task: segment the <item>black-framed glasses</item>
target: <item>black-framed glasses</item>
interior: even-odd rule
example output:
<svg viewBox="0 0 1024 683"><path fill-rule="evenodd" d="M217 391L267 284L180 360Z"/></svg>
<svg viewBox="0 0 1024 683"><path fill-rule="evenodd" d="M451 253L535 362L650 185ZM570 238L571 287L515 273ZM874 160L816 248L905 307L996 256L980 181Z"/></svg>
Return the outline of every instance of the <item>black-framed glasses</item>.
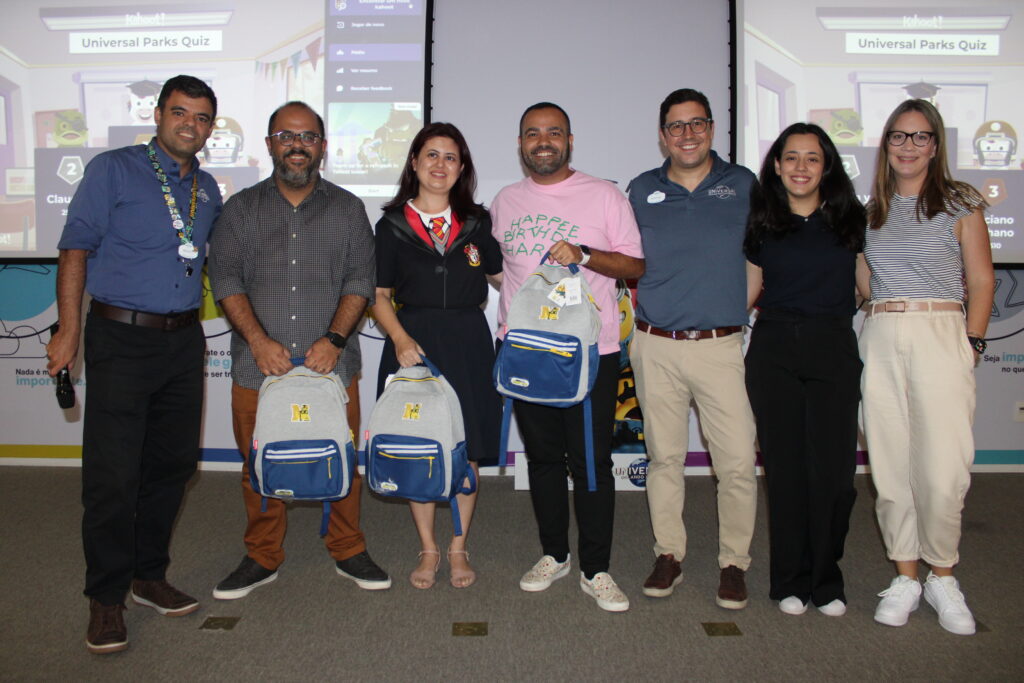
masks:
<svg viewBox="0 0 1024 683"><path fill-rule="evenodd" d="M672 137L679 137L683 135L686 127L689 127L693 134L697 135L706 131L712 122L712 119L698 117L694 118L689 121L675 121L663 125L663 129L667 131Z"/></svg>
<svg viewBox="0 0 1024 683"><path fill-rule="evenodd" d="M887 134L886 139L889 145L894 146L902 146L908 138L909 138L916 147L926 147L935 136L935 132L925 131L908 132L896 130L892 130Z"/></svg>
<svg viewBox="0 0 1024 683"><path fill-rule="evenodd" d="M297 133L292 131L284 130L272 134L268 137L277 137L279 142L285 146L291 146L296 139L300 140L303 146L312 146L324 137L318 133L307 131Z"/></svg>

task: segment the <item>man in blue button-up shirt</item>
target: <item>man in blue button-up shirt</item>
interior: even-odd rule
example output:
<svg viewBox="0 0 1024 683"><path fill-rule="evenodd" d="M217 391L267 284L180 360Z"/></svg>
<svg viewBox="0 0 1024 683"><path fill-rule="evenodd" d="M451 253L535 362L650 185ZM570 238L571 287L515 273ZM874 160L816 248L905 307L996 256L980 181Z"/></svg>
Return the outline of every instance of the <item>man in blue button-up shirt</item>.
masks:
<svg viewBox="0 0 1024 683"><path fill-rule="evenodd" d="M123 603L129 590L134 601L173 617L196 611L199 602L165 582L170 536L186 483L196 469L199 449L205 341L197 316L202 294L201 271L209 233L222 207L218 186L210 174L200 170L195 156L209 137L216 112L216 96L206 83L191 76L178 76L164 83L155 114L157 134L149 143L100 153L89 165L68 210L68 218L59 245L57 298L60 327L47 347L49 374L73 367L78 355L83 289L92 297L84 335L88 397L84 412L82 471L83 487L83 542L87 565L85 595L91 598L87 648L98 655L127 648Z"/></svg>

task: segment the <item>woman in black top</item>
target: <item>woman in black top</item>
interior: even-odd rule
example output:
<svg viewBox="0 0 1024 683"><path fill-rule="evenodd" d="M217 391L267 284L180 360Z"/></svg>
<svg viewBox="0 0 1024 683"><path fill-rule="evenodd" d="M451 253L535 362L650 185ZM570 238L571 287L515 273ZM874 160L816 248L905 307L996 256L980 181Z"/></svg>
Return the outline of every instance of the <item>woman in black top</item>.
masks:
<svg viewBox="0 0 1024 683"><path fill-rule="evenodd" d="M802 614L810 600L827 616L841 616L847 610L843 579L839 566L856 492L853 483L856 465L857 417L861 363L851 317L855 314L855 267L863 246L865 214L831 140L819 126L799 122L788 127L769 149L760 173L760 186L753 189L744 247L748 262L748 305L758 302L759 312L746 358L746 381L767 479L770 541L770 596L786 614Z"/></svg>
<svg viewBox="0 0 1024 683"><path fill-rule="evenodd" d="M416 365L425 354L449 381L458 396L464 419L468 459L477 474L479 458L496 456L498 449L501 403L491 379L494 356L493 337L483 311L487 296L489 278L496 287L500 282L502 262L500 248L491 234L491 221L487 211L473 200L477 180L468 147L459 129L448 123L433 123L420 130L412 143L396 197L384 207L384 214L376 226L377 288L373 314L388 336L381 357L377 393L382 393L387 377L400 367ZM434 585L441 554L434 535L435 503L409 502L421 544L418 567L410 574L411 584L423 590ZM456 589L470 586L476 579L465 547L477 493L456 496L464 534L452 538L447 554L451 569L450 582ZM396 312L391 297L401 308Z"/></svg>

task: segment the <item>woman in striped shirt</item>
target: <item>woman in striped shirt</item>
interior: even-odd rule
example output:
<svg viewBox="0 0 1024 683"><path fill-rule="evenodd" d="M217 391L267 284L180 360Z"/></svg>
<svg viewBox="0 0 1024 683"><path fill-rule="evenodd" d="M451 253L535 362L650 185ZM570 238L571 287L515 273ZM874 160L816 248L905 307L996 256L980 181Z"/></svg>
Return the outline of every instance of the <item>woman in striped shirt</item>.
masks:
<svg viewBox="0 0 1024 683"><path fill-rule="evenodd" d="M863 416L872 476L878 493L876 511L889 558L895 562L898 575L881 594L874 620L892 626L903 626L923 595L938 614L940 626L956 634L973 635L976 624L953 575L961 532L961 513L974 455L972 426L975 403L974 364L985 348L984 337L993 301L994 280L989 239L983 213L987 203L973 187L950 178L942 117L933 105L925 100L906 100L896 108L885 123L868 214L864 259L858 266L858 289L870 300L861 337ZM917 578L921 560L931 567L923 588Z"/></svg>

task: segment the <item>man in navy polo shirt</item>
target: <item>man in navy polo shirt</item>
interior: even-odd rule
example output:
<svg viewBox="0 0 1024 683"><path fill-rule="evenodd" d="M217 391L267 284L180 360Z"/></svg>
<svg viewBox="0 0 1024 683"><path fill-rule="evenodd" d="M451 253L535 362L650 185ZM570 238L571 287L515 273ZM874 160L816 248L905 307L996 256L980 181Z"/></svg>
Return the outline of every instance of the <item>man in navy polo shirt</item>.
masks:
<svg viewBox="0 0 1024 683"><path fill-rule="evenodd" d="M690 402L696 402L717 478L720 583L715 602L727 609L743 609L748 601L744 575L750 564L749 549L755 518L754 444L755 427L744 384L743 327L747 321L745 259L742 248L751 186L756 177L748 169L723 161L711 148L715 127L707 97L692 88L670 93L660 106L659 135L669 155L660 167L641 174L629 185L629 198L639 225L647 267L638 284L637 330L630 351L644 423L645 440L650 460L646 484L657 559L642 592L651 597L668 597L682 578L680 563L686 552L686 535L682 517L684 501L684 466L687 450Z"/></svg>
<svg viewBox="0 0 1024 683"><path fill-rule="evenodd" d="M209 137L216 112L216 96L205 82L190 76L177 76L164 83L155 111L156 135L149 143L103 152L90 163L70 205L59 247L57 299L60 327L47 346L49 374L74 366L78 354L83 290L92 297L84 335L88 394L84 411L82 471L84 516L82 530L87 569L85 593L91 600L86 644L90 652L103 654L126 649L127 635L123 615L125 595L168 616L186 615L198 609L198 602L166 582L170 537L187 482L197 467L202 404L205 340L198 316L202 293L201 271L211 228L221 209L221 194L212 176L200 170L196 155Z"/></svg>

